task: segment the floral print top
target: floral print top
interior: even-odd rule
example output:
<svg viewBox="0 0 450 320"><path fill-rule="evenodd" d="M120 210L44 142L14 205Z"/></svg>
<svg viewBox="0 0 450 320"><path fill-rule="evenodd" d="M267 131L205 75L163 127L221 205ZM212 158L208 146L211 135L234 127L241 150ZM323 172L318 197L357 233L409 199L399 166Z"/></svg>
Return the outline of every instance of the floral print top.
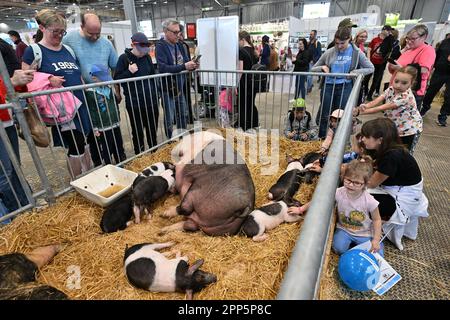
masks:
<svg viewBox="0 0 450 320"><path fill-rule="evenodd" d="M421 133L423 129L423 121L416 104L416 100L410 88L404 92L396 94L392 86L390 86L383 94L385 99L385 103L393 103L397 106L396 108L384 111L384 115L395 123L397 127L400 136L407 136Z"/></svg>

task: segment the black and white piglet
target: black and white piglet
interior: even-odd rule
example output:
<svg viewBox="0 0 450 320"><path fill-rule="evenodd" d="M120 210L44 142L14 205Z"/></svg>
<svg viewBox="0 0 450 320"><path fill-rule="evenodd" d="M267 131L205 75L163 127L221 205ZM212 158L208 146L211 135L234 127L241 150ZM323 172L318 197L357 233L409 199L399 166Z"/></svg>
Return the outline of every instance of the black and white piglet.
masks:
<svg viewBox="0 0 450 320"><path fill-rule="evenodd" d="M288 206L284 200L267 204L251 212L246 218L242 226L242 230L248 237L252 237L254 241L262 241L266 240L268 236L264 231L273 229L282 223L285 222L291 223L296 222L303 218L301 215L294 215L288 214ZM292 203L299 207L301 203Z"/></svg>
<svg viewBox="0 0 450 320"><path fill-rule="evenodd" d="M166 248L170 247L174 244L169 242L152 244L148 243L138 244L126 249L124 259L124 269L129 282L134 286L138 288L154 292L187 292L187 299L192 299L194 292L198 292L208 285L218 281L214 274L199 270L204 261L202 259L195 261L193 265L189 266L187 257L181 257L178 252L175 259L168 259L165 254L157 251Z"/></svg>
<svg viewBox="0 0 450 320"><path fill-rule="evenodd" d="M133 214L133 207L132 198L131 194L128 194L123 197L119 199L104 210L100 225L103 232L108 233L115 232L120 230L124 230L126 227L130 225Z"/></svg>
<svg viewBox="0 0 450 320"><path fill-rule="evenodd" d="M164 171L169 169L173 170L176 168L175 167L172 163L168 162L158 162L149 166L143 170L142 171L141 173L145 176L156 176L161 175Z"/></svg>
<svg viewBox="0 0 450 320"><path fill-rule="evenodd" d="M299 160L304 168L304 172L303 174L304 176L303 181L308 184L312 183L313 178L319 175L319 173L314 171L310 171L309 169L313 164L316 160L321 160L322 156L320 153L314 152L310 152L306 154Z"/></svg>
<svg viewBox="0 0 450 320"><path fill-rule="evenodd" d="M277 201L284 200L288 202L291 202L295 194L298 190L302 180L302 173L304 170L303 166L300 161L292 158L293 157L287 157L288 165L284 173L280 177L274 185L269 189L268 198L271 200Z"/></svg>
<svg viewBox="0 0 450 320"><path fill-rule="evenodd" d="M145 219L151 219L151 205L156 201L163 197L168 191L174 192L175 184L175 174L173 169L166 169L161 175L155 176L151 176L144 178L133 186L132 193L133 211L135 219L135 223L140 223L140 218L141 214L145 214Z"/></svg>

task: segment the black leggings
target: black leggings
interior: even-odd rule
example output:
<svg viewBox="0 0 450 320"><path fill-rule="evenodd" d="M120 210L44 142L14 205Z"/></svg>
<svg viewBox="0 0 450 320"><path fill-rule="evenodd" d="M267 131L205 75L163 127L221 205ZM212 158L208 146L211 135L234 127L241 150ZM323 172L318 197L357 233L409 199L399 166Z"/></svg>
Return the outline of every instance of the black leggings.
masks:
<svg viewBox="0 0 450 320"><path fill-rule="evenodd" d="M76 130L68 130L61 132L61 133L63 141L66 147L68 147L68 155L79 155L84 154L85 150L86 141L84 136L80 131Z"/></svg>
<svg viewBox="0 0 450 320"><path fill-rule="evenodd" d="M378 207L382 221L388 221L395 212L396 210L396 206L395 199L391 196L387 194L371 194L379 203Z"/></svg>

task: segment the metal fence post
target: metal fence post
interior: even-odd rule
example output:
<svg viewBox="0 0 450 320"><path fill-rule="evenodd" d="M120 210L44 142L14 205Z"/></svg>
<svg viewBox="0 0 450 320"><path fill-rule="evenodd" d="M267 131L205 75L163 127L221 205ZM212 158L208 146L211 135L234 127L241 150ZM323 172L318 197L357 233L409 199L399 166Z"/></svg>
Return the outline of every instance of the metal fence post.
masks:
<svg viewBox="0 0 450 320"><path fill-rule="evenodd" d="M55 203L55 196L52 188L49 181L33 140L21 106L17 94L16 94L8 73L5 63L2 56L0 54L0 69L3 79L5 86L7 89L8 97L10 101L13 106L13 110L15 114L16 118L20 125L22 129L25 140L36 168L42 184L46 192L46 198L47 202L51 203ZM26 182L25 180L25 186L28 186ZM19 179L21 178L18 171Z"/></svg>

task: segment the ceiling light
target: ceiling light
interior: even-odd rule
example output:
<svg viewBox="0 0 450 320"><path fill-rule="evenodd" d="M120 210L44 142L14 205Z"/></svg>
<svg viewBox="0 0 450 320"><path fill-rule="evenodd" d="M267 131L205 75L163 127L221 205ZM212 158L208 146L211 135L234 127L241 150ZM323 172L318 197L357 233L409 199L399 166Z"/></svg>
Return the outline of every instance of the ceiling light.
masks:
<svg viewBox="0 0 450 320"><path fill-rule="evenodd" d="M221 3L217 0L214 1L221 6L222 7L223 7Z"/></svg>

